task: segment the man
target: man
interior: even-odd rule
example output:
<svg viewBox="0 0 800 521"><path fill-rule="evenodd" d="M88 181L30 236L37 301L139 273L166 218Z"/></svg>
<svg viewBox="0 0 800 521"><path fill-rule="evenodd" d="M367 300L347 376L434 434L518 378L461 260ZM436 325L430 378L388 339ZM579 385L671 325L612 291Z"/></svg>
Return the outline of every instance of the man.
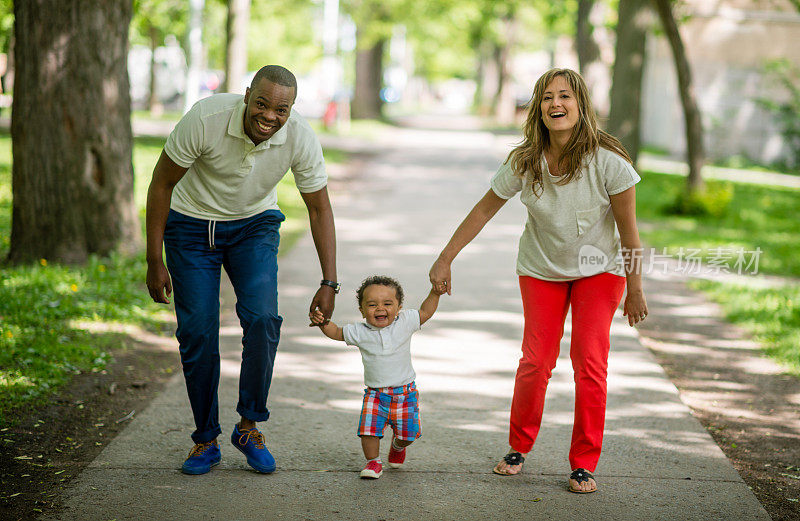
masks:
<svg viewBox="0 0 800 521"><path fill-rule="evenodd" d="M243 347L237 412L242 418L232 431L231 441L247 458L248 464L258 472L271 473L276 464L255 424L268 419L267 399L282 320L277 311L277 255L280 223L285 219L277 206L276 185L290 168L309 213L310 226L322 272L322 282L311 303L310 311L321 310L326 320L331 316L338 287L336 274L334 221L327 191L327 181L321 147L309 125L292 108L298 87L294 75L283 67L272 65L259 69L245 95L219 94L200 101L181 119L169 137L155 168L148 193L146 215L147 239L147 287L155 302L167 303L173 289L178 326L177 332L183 369L196 428L191 437L195 443L181 469L188 474L204 474L220 461L217 389L220 369L219 346L219 297L221 266L227 271L237 297L236 310L243 328ZM162 257L162 244L166 251L166 267Z"/></svg>

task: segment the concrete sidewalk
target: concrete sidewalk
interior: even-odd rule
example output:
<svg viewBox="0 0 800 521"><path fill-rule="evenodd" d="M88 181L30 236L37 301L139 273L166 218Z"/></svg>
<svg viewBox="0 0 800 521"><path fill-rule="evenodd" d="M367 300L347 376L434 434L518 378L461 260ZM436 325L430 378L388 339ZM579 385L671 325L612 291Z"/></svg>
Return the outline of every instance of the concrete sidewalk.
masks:
<svg viewBox="0 0 800 521"><path fill-rule="evenodd" d="M477 520L499 518L526 519L769 519L767 513L680 399L674 386L620 316L613 322L605 451L596 474L601 491L587 496L571 494L566 488L573 399L572 373L568 357L569 326L550 386L542 432L521 476L497 477L489 471L507 449L507 423L522 329L521 305L514 268L517 242L526 214L516 198L508 204L454 263L454 296L443 298L436 316L411 340L423 415L423 437L410 447L406 465L400 470L388 469L377 482L357 478L364 461L355 432L363 385L358 351L327 339L316 329L307 328L307 306L321 276L311 240L305 237L280 263L280 303L285 322L269 401L272 417L262 428L279 466L274 475L256 475L227 440L234 422L241 337L230 291L226 286L222 335L222 380L220 390L223 463L205 476L185 476L178 470L190 447L191 415L181 374L101 454L74 483L60 515L47 518L64 520L149 519ZM398 277L406 289L406 307L417 307L428 291L427 269L464 214L488 188L488 178L505 155L510 138L485 133L397 129L364 166L360 177L334 193L342 290L334 318L340 323L359 319L353 291L365 276L381 272Z"/></svg>

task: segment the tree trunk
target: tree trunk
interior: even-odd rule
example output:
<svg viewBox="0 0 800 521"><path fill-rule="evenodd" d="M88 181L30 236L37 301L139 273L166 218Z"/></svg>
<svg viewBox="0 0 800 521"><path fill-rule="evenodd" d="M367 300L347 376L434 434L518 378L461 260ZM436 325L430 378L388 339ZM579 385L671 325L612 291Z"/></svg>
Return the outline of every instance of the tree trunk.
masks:
<svg viewBox="0 0 800 521"><path fill-rule="evenodd" d="M600 50L592 35L593 31L589 18L592 8L594 4L594 0L579 0L578 5L576 32L576 51L578 56L580 72L586 78L590 66L600 58Z"/></svg>
<svg viewBox="0 0 800 521"><path fill-rule="evenodd" d="M247 38L250 10L250 0L228 0L227 36L226 43L226 64L225 81L223 87L223 92L244 93L243 80L247 70Z"/></svg>
<svg viewBox="0 0 800 521"><path fill-rule="evenodd" d="M495 57L497 64L497 89L493 97L492 108L492 114L499 125L508 125L514 123L516 103L515 95L510 79L511 73L510 69L511 53L514 43L516 28L514 13L512 12L503 18L506 40L504 44L495 47Z"/></svg>
<svg viewBox="0 0 800 521"><path fill-rule="evenodd" d="M690 67L680 33L669 0L654 0L658 14L672 50L678 79L678 85L685 119L687 150L687 160L689 167L689 174L687 180L687 189L689 193L701 190L704 184L701 173L704 160L703 130L701 116L696 100Z"/></svg>
<svg viewBox="0 0 800 521"><path fill-rule="evenodd" d="M189 14L187 30L187 49L188 59L186 77L186 84L184 94L184 113L188 112L191 108L200 98L201 76L203 64L203 47L202 43L203 15L205 0L189 0Z"/></svg>
<svg viewBox="0 0 800 521"><path fill-rule="evenodd" d="M483 40L480 45L479 52L480 67L479 65L480 80L475 88L480 88L480 92L476 93L479 98L480 102L477 106L477 113L481 116L489 117L494 114L496 103L496 97L499 87L498 83L499 75L499 64L496 44L488 40Z"/></svg>
<svg viewBox="0 0 800 521"><path fill-rule="evenodd" d="M501 62L503 49L501 45L497 43L491 43L491 49L490 58L492 65L490 69L494 76L489 83L493 86L488 103L489 108L489 112L493 117L497 110L499 94L501 90L502 86L501 82L503 77L502 72L502 66Z"/></svg>
<svg viewBox="0 0 800 521"><path fill-rule="evenodd" d="M383 55L386 39L379 39L370 46L365 48L357 44L356 65L356 77L355 88L351 106L351 118L356 119L380 119L382 115L382 109L383 103L380 96L382 86L383 66ZM359 39L359 32L357 28L357 43Z"/></svg>
<svg viewBox="0 0 800 521"><path fill-rule="evenodd" d="M610 111L607 131L621 141L635 164L640 146L640 121L641 89L645 57L645 44L646 32L650 24L651 13L647 0L620 0L616 34L615 59L610 97Z"/></svg>
<svg viewBox="0 0 800 521"><path fill-rule="evenodd" d="M485 43L482 42L476 46L476 56L477 64L475 76L475 90L473 98L473 108L477 113L482 114L485 112L485 98L483 90L484 89L486 64L487 58L485 48Z"/></svg>
<svg viewBox="0 0 800 521"><path fill-rule="evenodd" d="M149 85L148 108L151 114L158 115L163 112L163 108L158 98L157 85L157 79L156 52L159 45L159 32L157 28L151 25L149 28L150 48L151 52L150 63L150 78Z"/></svg>
<svg viewBox="0 0 800 521"><path fill-rule="evenodd" d="M127 68L128 32L132 14L132 2L123 0L28 0L14 3L17 73L11 125L13 162L12 175L13 200L10 261L18 264L43 258L66 263L83 263L90 254L106 255L116 250L135 251L140 246L140 226L133 200L132 135L130 121L130 101Z"/></svg>

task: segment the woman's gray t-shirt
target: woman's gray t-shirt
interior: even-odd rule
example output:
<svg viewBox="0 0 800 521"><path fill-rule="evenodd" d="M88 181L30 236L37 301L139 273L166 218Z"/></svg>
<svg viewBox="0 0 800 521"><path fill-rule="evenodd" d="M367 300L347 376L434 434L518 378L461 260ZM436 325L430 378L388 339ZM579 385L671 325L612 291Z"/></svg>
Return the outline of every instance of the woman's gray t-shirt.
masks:
<svg viewBox="0 0 800 521"><path fill-rule="evenodd" d="M620 238L611 209L610 196L623 192L641 180L631 164L617 154L601 147L595 154L586 160L578 177L563 185L556 184L559 178L549 174L546 162L542 156L544 174L540 196L534 194L531 177L527 174L524 179L513 174L509 161L502 165L491 179L491 188L500 198L509 199L517 193L528 211L528 219L519 243L517 274L553 281L572 280L605 272L625 276L624 265L621 259Z"/></svg>

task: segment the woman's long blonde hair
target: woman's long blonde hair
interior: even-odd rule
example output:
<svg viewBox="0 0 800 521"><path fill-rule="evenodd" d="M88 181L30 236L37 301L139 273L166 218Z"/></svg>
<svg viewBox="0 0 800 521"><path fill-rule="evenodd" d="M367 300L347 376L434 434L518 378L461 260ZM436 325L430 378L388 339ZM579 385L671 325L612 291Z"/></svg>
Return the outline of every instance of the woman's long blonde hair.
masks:
<svg viewBox="0 0 800 521"><path fill-rule="evenodd" d="M537 80L529 105L528 113L523 130L523 141L512 150L505 163L510 161L513 173L524 179L527 173L531 174L534 194L540 195L542 190L542 158L544 151L550 144L549 132L542 119L541 105L546 87L558 76L563 77L569 84L576 96L580 113L579 118L565 147L557 161L558 166L565 160L564 173L556 184L566 184L577 177L584 159L596 153L599 146L617 153L628 161L633 162L619 140L597 127L597 117L591 102L586 84L580 74L570 69L555 68L548 71Z"/></svg>

